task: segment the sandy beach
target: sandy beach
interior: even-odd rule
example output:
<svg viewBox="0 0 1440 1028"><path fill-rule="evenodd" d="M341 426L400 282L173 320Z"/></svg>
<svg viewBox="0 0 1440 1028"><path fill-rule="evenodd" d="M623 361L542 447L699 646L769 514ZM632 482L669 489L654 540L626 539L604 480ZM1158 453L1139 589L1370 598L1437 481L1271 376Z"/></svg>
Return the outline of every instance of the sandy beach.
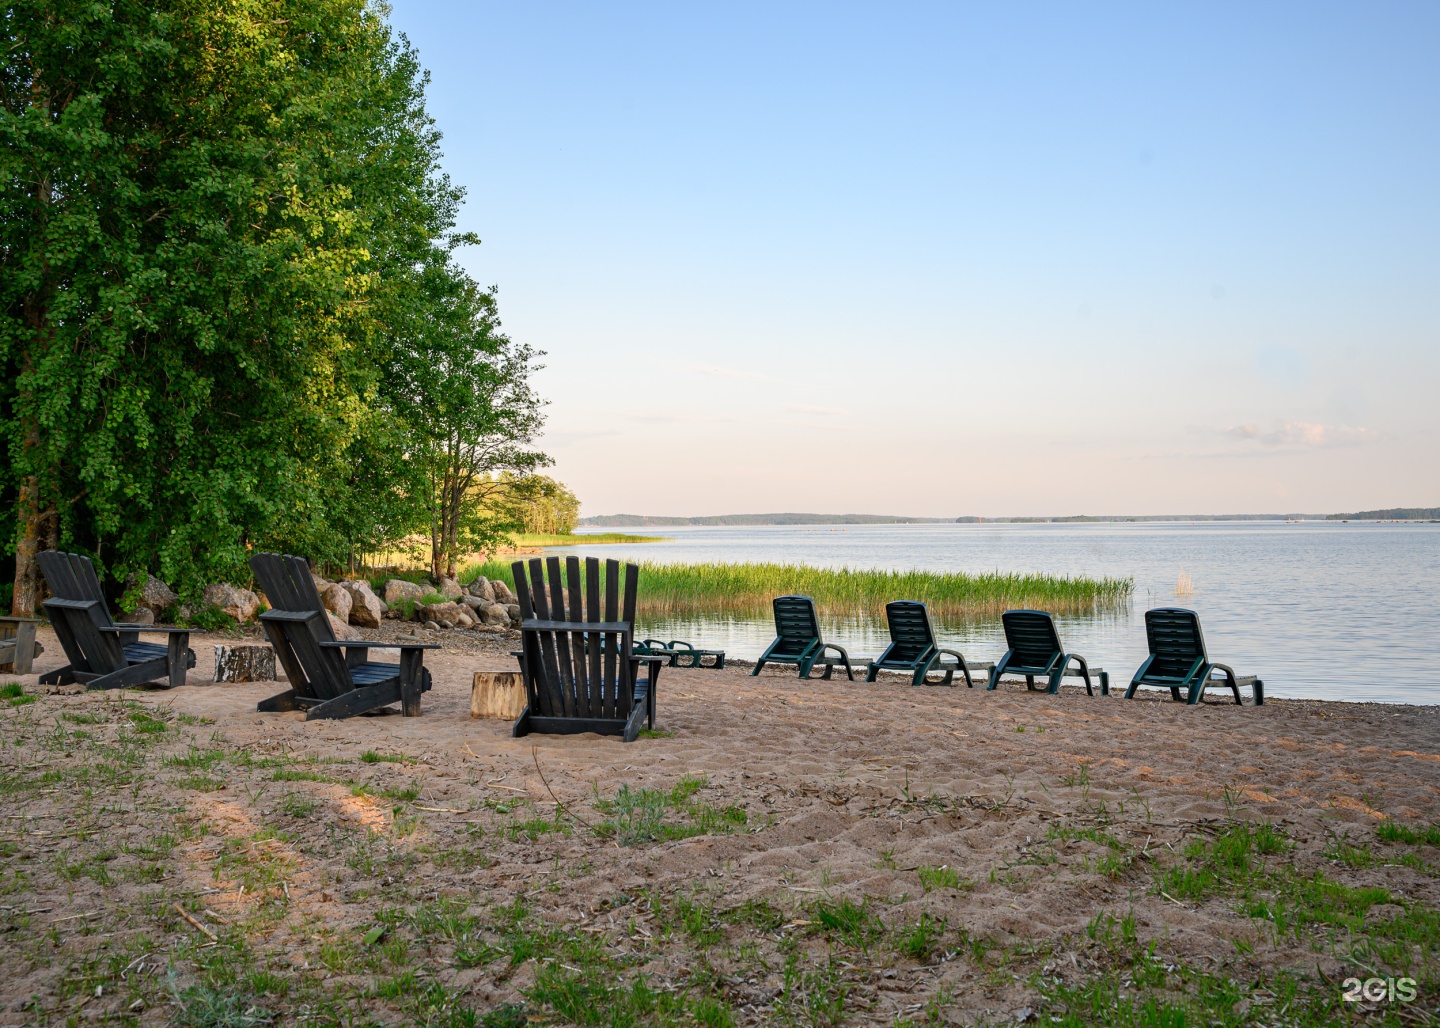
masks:
<svg viewBox="0 0 1440 1028"><path fill-rule="evenodd" d="M1127 669L1114 669L1117 697L938 687L912 688L905 679L798 681L792 669L664 670L654 736L629 745L596 736L510 738L509 723L467 716L472 672L511 669L512 636L443 633L447 649L426 655L436 683L418 719L391 714L317 723L254 709L282 683L213 684L213 637L197 636L190 685L102 694L38 687L35 675L16 679L33 699L3 708L0 947L6 954L0 1025L110 1016L162 1024L222 995L291 1024L305 1008L322 1021L348 1011L389 1023L923 1023L1093 1022L1085 1011L1112 1011L1119 1024L1146 997L1188 1010L1227 1011L1232 1023L1322 1023L1354 1013L1340 984L1351 975L1418 978L1416 1002L1368 1004L1381 1017L1416 1017L1435 1008L1440 839L1423 831L1440 820L1440 708L1271 699L1262 707L1119 699ZM54 635L46 631L37 673L64 663Z"/></svg>

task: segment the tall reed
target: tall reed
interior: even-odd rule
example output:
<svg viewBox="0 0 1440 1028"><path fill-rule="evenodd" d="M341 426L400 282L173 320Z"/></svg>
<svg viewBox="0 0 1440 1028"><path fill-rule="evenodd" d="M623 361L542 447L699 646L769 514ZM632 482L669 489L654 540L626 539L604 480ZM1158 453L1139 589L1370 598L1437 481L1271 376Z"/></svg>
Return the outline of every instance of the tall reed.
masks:
<svg viewBox="0 0 1440 1028"><path fill-rule="evenodd" d="M979 574L818 568L800 565L765 563L641 563L638 608L647 615L677 615L715 613L769 615L772 598L785 594L810 595L823 613L839 616L879 615L889 599L923 600L936 615L994 614L1019 607L1032 607L1062 614L1079 614L1123 608L1133 589L1132 578L1096 578L1027 574ZM494 560L467 568L466 580L482 575L514 585L509 562Z"/></svg>

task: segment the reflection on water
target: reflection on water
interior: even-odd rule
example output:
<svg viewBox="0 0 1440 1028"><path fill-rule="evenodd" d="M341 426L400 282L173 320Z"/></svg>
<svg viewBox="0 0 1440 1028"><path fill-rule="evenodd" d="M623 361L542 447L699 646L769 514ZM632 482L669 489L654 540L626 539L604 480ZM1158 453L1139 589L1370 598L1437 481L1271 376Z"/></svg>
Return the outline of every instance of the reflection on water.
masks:
<svg viewBox="0 0 1440 1028"><path fill-rule="evenodd" d="M823 567L888 568L977 572L996 571L1133 577L1137 585L1128 612L1056 618L1066 647L1110 671L1113 682L1124 684L1146 654L1142 612L1153 606L1185 606L1199 611L1212 657L1265 678L1268 695L1440 703L1440 525L1330 522L1203 522L1181 523L1008 524L847 526L843 531L792 526L667 528L668 542L630 546L598 546L562 552L650 561L788 561ZM714 616L640 620L644 636L680 639L753 660L771 640L774 626L767 619ZM1005 647L998 617L976 621L936 619L939 640L978 660L995 660ZM882 609L871 619L821 619L829 641L845 646L855 662L878 655L887 640ZM1182 569L1193 592L1177 597Z"/></svg>

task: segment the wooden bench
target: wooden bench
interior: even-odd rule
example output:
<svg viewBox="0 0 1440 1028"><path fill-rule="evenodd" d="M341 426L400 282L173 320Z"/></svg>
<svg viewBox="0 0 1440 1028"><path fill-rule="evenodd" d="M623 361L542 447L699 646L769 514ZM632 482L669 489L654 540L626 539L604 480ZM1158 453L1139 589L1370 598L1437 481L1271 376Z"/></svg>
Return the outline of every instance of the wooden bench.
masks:
<svg viewBox="0 0 1440 1028"><path fill-rule="evenodd" d="M23 675L31 673L34 657L44 652L44 647L36 639L36 630L40 620L15 617L0 617L0 671Z"/></svg>

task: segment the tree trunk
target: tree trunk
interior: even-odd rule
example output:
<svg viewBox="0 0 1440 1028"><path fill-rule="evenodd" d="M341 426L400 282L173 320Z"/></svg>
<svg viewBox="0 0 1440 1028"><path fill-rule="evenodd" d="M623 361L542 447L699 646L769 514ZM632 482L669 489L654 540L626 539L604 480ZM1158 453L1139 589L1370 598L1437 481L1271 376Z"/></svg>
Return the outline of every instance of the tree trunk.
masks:
<svg viewBox="0 0 1440 1028"><path fill-rule="evenodd" d="M44 515L40 512L38 476L30 475L21 479L16 515L20 529L16 547L16 570L11 615L17 617L34 617L39 595L39 566L36 560Z"/></svg>

